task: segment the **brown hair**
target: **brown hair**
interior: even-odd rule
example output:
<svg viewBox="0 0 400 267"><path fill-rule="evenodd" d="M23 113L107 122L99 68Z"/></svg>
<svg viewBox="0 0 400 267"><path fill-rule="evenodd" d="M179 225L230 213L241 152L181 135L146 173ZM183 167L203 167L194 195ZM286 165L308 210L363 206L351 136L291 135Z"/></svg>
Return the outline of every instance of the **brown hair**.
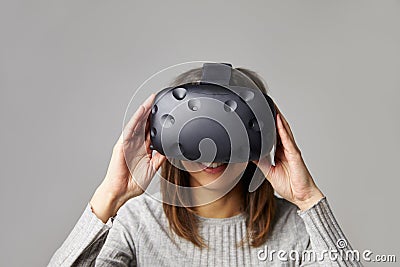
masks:
<svg viewBox="0 0 400 267"><path fill-rule="evenodd" d="M274 191L272 186L255 164L250 161L242 175L240 182L235 186L240 186L243 198L241 211L246 215L246 221L247 233L245 237L237 246L242 246L247 241L252 247L258 247L265 243L271 230L275 212L275 206ZM189 173L182 169L176 167L179 163L173 159L172 165L167 159L161 166L161 175L163 178L160 183L163 199L168 199L174 202L163 201L163 208L171 229L179 236L186 239L201 248L207 247L198 230L199 221L195 214L194 210L187 206L181 201L182 195L177 186L189 187ZM201 68L195 68L181 74L172 82L171 86L176 86L180 84L193 82L194 83L200 80L202 72ZM260 76L256 72L243 68L237 68L235 69L243 73L251 79L263 93L267 93L267 87ZM248 188L253 175L262 175L263 182L254 192L248 192ZM172 189L166 185L168 182L177 185ZM177 203L180 205L174 205L169 203ZM232 79L236 78L233 75Z"/></svg>

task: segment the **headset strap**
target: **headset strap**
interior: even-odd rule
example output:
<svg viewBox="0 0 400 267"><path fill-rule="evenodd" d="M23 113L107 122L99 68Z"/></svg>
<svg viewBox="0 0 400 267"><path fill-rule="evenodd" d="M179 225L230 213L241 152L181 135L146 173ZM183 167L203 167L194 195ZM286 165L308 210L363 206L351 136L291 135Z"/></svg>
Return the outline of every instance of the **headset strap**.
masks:
<svg viewBox="0 0 400 267"><path fill-rule="evenodd" d="M228 63L204 63L202 69L202 75L201 82L206 82L215 84L225 85L229 85L230 79L231 77L232 65Z"/></svg>

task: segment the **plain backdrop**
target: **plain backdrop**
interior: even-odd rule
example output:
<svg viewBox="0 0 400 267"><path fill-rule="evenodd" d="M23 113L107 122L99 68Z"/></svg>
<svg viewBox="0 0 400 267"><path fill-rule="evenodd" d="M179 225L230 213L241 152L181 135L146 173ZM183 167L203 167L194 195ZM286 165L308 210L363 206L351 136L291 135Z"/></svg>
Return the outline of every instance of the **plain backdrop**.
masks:
<svg viewBox="0 0 400 267"><path fill-rule="evenodd" d="M230 62L236 67L246 67L258 72L268 84L270 93L289 122L307 165L317 184L327 196L335 215L352 246L360 250L368 249L377 254L396 254L399 262L399 163L400 31L400 0L366 1L76 1L3 1L0 5L0 114L1 121L0 214L0 266L44 266L72 229L105 174L114 144L120 133L126 108L134 91L149 77L163 68L186 61L203 60ZM133 101L139 104L145 97ZM387 263L381 266L395 266Z"/></svg>

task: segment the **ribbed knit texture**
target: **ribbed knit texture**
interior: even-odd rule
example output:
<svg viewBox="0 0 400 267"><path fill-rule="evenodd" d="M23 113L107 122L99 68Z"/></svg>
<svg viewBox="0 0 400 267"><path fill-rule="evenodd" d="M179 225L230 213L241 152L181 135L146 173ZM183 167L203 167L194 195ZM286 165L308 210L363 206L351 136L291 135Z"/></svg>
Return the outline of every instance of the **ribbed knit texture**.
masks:
<svg viewBox="0 0 400 267"><path fill-rule="evenodd" d="M289 252L294 249L300 253L304 250L310 250L321 251L327 249L337 249L337 239L344 239L347 245L343 250L352 249L335 219L325 197L307 211L299 211L296 206L283 199L276 197L277 207L276 219L270 236L265 244L257 248L246 245L237 249L236 244L241 241L246 232L245 215L241 214L224 219L198 217L201 223L199 230L209 248L200 249L190 242L174 234L170 229L162 207L162 203L145 194L127 202L119 211L114 221L109 220L106 225L94 215L88 205L70 234L62 245L55 253L50 261L48 266L201 266L362 266L359 262L344 259L340 257L335 262L326 257L324 261L315 261L308 263L301 261L283 261L277 257L276 252L272 257L262 258L273 250L277 251L282 250ZM260 254L260 250L266 252Z"/></svg>

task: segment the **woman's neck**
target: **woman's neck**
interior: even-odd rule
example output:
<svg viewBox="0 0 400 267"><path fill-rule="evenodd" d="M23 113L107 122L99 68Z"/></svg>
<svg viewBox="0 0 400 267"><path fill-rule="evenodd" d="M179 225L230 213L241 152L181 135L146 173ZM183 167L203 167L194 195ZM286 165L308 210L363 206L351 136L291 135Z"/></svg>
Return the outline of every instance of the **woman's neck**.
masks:
<svg viewBox="0 0 400 267"><path fill-rule="evenodd" d="M198 215L203 217L210 218L226 218L231 217L237 215L241 213L243 200L242 197L242 183L243 182L239 181L232 190L222 197L208 204L195 207L194 209Z"/></svg>

